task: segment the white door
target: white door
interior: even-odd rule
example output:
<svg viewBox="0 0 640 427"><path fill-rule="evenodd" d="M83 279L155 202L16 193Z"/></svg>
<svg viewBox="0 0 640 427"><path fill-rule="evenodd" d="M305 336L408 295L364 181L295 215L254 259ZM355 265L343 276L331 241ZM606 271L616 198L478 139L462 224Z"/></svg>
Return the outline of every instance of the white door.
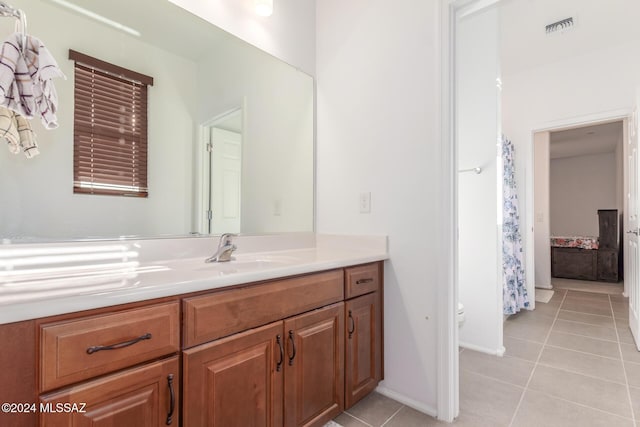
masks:
<svg viewBox="0 0 640 427"><path fill-rule="evenodd" d="M624 279L629 293L629 323L634 339L639 350L640 336L640 296L639 267L640 263L638 245L639 220L638 203L638 113L636 106L628 123L627 168L627 203L625 245L626 252L625 273Z"/></svg>
<svg viewBox="0 0 640 427"><path fill-rule="evenodd" d="M242 153L242 141L241 134L227 130L211 127L211 157L210 208L211 212L210 221L210 232L214 234L229 233L239 233L241 221L241 175Z"/></svg>

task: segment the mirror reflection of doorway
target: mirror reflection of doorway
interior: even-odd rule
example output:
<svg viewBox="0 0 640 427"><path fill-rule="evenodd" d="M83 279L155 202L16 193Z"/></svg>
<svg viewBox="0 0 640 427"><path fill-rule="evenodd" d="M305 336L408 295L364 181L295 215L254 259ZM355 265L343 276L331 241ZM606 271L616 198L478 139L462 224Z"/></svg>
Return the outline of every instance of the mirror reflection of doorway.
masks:
<svg viewBox="0 0 640 427"><path fill-rule="evenodd" d="M206 132L208 139L206 146L208 154L208 166L205 175L208 179L208 196L205 204L207 209L205 222L206 230L209 234L239 233L241 228L241 196L242 174L242 109L235 109L207 127Z"/></svg>

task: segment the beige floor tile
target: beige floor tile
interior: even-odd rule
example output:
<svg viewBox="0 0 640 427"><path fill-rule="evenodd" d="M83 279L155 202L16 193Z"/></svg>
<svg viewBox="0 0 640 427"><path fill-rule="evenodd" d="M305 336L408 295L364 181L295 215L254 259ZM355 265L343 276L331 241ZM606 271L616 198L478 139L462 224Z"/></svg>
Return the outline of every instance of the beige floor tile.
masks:
<svg viewBox="0 0 640 427"><path fill-rule="evenodd" d="M550 317L555 317L559 309L560 305L559 303L557 304L549 304L538 302L537 301L535 308L533 312L538 314L543 315Z"/></svg>
<svg viewBox="0 0 640 427"><path fill-rule="evenodd" d="M524 360L516 358L494 356L468 350L460 355L460 369L465 370L486 376L501 381L520 386L525 386L534 367L534 363Z"/></svg>
<svg viewBox="0 0 640 427"><path fill-rule="evenodd" d="M554 294L550 300L548 304L557 305L561 303L564 298L566 294L567 290L563 289L554 289Z"/></svg>
<svg viewBox="0 0 640 427"><path fill-rule="evenodd" d="M617 342L601 340L577 335L554 331L550 335L547 344L556 347L583 352L590 353L599 356L620 359L620 354Z"/></svg>
<svg viewBox="0 0 640 427"><path fill-rule="evenodd" d="M603 380L549 367L538 365L529 384L529 389L538 391L559 398L624 417L631 418L631 409L628 398L626 385Z"/></svg>
<svg viewBox="0 0 640 427"><path fill-rule="evenodd" d="M610 296L612 306L614 310L624 310L622 309L628 310L628 306L629 306L628 302L628 298L617 298Z"/></svg>
<svg viewBox="0 0 640 427"><path fill-rule="evenodd" d="M405 406L383 426L385 427L427 427L439 425L443 425L437 419Z"/></svg>
<svg viewBox="0 0 640 427"><path fill-rule="evenodd" d="M570 350L553 347L544 347L539 363L548 366L599 378L605 380L617 382L621 384L625 383L624 371L622 361Z"/></svg>
<svg viewBox="0 0 640 427"><path fill-rule="evenodd" d="M640 420L640 388L633 387L629 387L630 396L635 418Z"/></svg>
<svg viewBox="0 0 640 427"><path fill-rule="evenodd" d="M562 310L560 310L558 314L558 319L590 324L593 325L606 327L613 328L615 327L614 319L608 316L594 315L584 313Z"/></svg>
<svg viewBox="0 0 640 427"><path fill-rule="evenodd" d="M369 427L369 424L366 424L359 420L351 416L347 413L343 413L333 420L339 424L343 427Z"/></svg>
<svg viewBox="0 0 640 427"><path fill-rule="evenodd" d="M629 362L640 363L640 353L635 345L635 344L620 343L620 347L622 351L622 357L625 362Z"/></svg>
<svg viewBox="0 0 640 427"><path fill-rule="evenodd" d="M508 336L503 337L503 343L506 349L505 357L514 357L526 360L532 362L536 362L544 344L520 339Z"/></svg>
<svg viewBox="0 0 640 427"><path fill-rule="evenodd" d="M503 335L522 339L526 339L532 341L542 343L544 342L550 330L550 326L535 324L526 324L511 322L507 320L504 324Z"/></svg>
<svg viewBox="0 0 640 427"><path fill-rule="evenodd" d="M614 312L614 317L616 321L628 322L629 317L629 313L627 312Z"/></svg>
<svg viewBox="0 0 640 427"><path fill-rule="evenodd" d="M579 280L552 278L552 284L556 290L574 290L583 292L602 293L612 295L621 295L624 289L623 283L621 282L616 284L605 282L583 281Z"/></svg>
<svg viewBox="0 0 640 427"><path fill-rule="evenodd" d="M438 426L449 427L506 427L510 424L507 420L505 424L498 424L496 420L491 417L485 417L480 415L472 414L461 412L457 419L451 424L441 422L441 424L437 424Z"/></svg>
<svg viewBox="0 0 640 427"><path fill-rule="evenodd" d="M346 411L350 414L374 427L379 427L391 417L396 412L402 407L402 404L378 393L373 392L355 405Z"/></svg>
<svg viewBox="0 0 640 427"><path fill-rule="evenodd" d="M555 324L553 330L555 331L581 335L593 338L613 341L617 341L617 336L616 331L610 328L592 325L558 319Z"/></svg>
<svg viewBox="0 0 640 427"><path fill-rule="evenodd" d="M522 324L532 324L550 326L552 325L554 321L555 315L547 315L540 312L536 310L523 310L518 313L510 316L509 316L505 322L517 323Z"/></svg>
<svg viewBox="0 0 640 427"><path fill-rule="evenodd" d="M607 304L597 301L591 301L579 299L572 299L566 298L561 307L561 309L566 310L580 312L590 314L609 316L612 317L612 311L607 301Z"/></svg>
<svg viewBox="0 0 640 427"><path fill-rule="evenodd" d="M624 319L619 319L616 321L617 333L618 331L619 341L622 343L635 344L635 340L633 338L631 331L629 327L628 320Z"/></svg>
<svg viewBox="0 0 640 427"><path fill-rule="evenodd" d="M624 418L553 397L536 391L527 390L512 425L514 427L628 427L632 427L634 422L630 419Z"/></svg>
<svg viewBox="0 0 640 427"><path fill-rule="evenodd" d="M590 292L584 292L572 290L568 290L566 296L565 301L573 299L581 300L594 301L602 302L607 303L609 302L609 296L606 294Z"/></svg>
<svg viewBox="0 0 640 427"><path fill-rule="evenodd" d="M487 426L508 426L516 409L524 389L520 387L494 380L465 370L460 370L460 410L463 415L463 420L483 420Z"/></svg>
<svg viewBox="0 0 640 427"><path fill-rule="evenodd" d="M629 298L627 297L625 297L621 294L617 294L619 295L610 295L610 298L612 302L615 302L624 303L628 304Z"/></svg>
<svg viewBox="0 0 640 427"><path fill-rule="evenodd" d="M640 364L630 363L629 361L624 363L627 378L629 385L640 389ZM640 421L640 413L638 417Z"/></svg>

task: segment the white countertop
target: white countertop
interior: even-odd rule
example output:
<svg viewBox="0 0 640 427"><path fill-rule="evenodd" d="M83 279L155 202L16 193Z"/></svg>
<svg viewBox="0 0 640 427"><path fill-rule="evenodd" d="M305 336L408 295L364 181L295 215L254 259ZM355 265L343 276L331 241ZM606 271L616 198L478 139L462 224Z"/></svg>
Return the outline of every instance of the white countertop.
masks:
<svg viewBox="0 0 640 427"><path fill-rule="evenodd" d="M204 259L214 253L218 242L218 237L202 238L131 240L31 245L0 245L0 324L61 314L212 289L384 260L388 258L386 236L357 236L315 235L311 233L293 233L289 234L258 236L238 236L234 241L238 248L234 255L236 260L226 263L205 263Z"/></svg>

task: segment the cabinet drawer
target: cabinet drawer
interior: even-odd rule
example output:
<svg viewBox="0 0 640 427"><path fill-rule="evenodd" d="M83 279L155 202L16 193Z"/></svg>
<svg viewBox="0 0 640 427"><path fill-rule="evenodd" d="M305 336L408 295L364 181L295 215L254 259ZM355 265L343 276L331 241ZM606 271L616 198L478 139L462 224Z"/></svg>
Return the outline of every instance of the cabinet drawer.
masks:
<svg viewBox="0 0 640 427"><path fill-rule="evenodd" d="M178 301L164 304L73 320L41 325L40 372L40 389L44 391L49 390L169 354L179 350L179 304Z"/></svg>
<svg viewBox="0 0 640 427"><path fill-rule="evenodd" d="M179 357L175 356L170 358L120 372L44 395L40 399L41 407L48 408L40 414L40 427L113 426L155 427L164 426L179 427L180 389L181 382Z"/></svg>
<svg viewBox="0 0 640 427"><path fill-rule="evenodd" d="M347 299L375 291L379 289L380 279L380 263L374 263L353 267L345 268L345 296Z"/></svg>
<svg viewBox="0 0 640 427"><path fill-rule="evenodd" d="M325 272L238 289L233 289L202 296L183 299L184 324L183 345L186 348L288 317L326 305L343 300L344 292L344 282L342 269Z"/></svg>

